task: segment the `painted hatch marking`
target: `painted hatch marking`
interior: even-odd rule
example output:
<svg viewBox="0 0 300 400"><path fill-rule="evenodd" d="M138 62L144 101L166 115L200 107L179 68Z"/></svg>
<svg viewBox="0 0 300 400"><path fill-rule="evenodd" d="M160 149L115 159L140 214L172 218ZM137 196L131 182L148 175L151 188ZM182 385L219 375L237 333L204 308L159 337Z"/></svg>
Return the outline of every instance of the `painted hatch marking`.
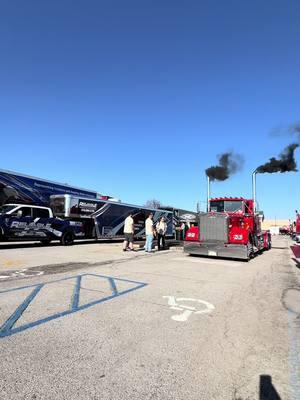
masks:
<svg viewBox="0 0 300 400"><path fill-rule="evenodd" d="M11 294L12 292L16 292L33 288L25 298L23 297L19 304L0 327L0 339L23 331L45 323L55 319L69 315L121 296L141 288L145 287L147 283L107 276L94 274L83 274L74 276L44 283L20 287L0 291L0 295ZM35 299L42 295L42 289L58 283L66 282L74 279L75 282L71 297L69 300L69 307L62 311L46 316L45 315L33 321L22 324L16 327L16 323L22 322L22 315L29 306L33 304ZM80 305L80 296L84 288L82 288L82 279L86 277L94 278L93 282L95 283L99 278L99 281L106 281L108 285L108 293L104 294L100 292L101 297Z"/></svg>

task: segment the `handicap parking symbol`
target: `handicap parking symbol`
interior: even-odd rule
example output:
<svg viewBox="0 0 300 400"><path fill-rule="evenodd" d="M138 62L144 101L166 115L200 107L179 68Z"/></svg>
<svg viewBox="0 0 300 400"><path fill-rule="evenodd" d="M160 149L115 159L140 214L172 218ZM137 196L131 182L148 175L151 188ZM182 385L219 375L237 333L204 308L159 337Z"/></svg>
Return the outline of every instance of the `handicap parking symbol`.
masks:
<svg viewBox="0 0 300 400"><path fill-rule="evenodd" d="M168 299L168 304L172 310L177 310L183 312L180 314L176 314L170 317L173 321L183 322L187 321L192 314L197 314L195 315L210 313L215 309L214 305L206 301L198 299L190 298L176 298L173 296L164 296L162 297ZM185 303L194 303L195 306L186 305Z"/></svg>

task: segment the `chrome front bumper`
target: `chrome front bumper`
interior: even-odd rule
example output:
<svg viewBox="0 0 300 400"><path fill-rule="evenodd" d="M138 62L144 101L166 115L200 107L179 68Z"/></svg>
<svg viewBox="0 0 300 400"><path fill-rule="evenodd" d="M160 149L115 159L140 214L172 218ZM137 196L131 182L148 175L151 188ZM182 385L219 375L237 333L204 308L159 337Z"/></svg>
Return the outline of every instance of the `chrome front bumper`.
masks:
<svg viewBox="0 0 300 400"><path fill-rule="evenodd" d="M184 244L184 252L193 255L200 255L214 257L234 258L248 260L250 257L250 253L249 249L247 245L243 245L225 244L221 242L217 242L203 243L199 242L185 241Z"/></svg>

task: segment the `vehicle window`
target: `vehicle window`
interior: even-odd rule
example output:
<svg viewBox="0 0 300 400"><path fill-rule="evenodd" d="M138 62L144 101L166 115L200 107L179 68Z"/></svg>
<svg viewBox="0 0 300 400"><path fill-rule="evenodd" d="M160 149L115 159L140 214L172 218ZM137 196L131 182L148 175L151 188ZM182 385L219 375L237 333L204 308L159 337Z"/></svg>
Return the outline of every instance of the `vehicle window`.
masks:
<svg viewBox="0 0 300 400"><path fill-rule="evenodd" d="M20 211L22 211L22 217L31 217L32 215L32 209L29 207L22 207L15 212L18 213Z"/></svg>
<svg viewBox="0 0 300 400"><path fill-rule="evenodd" d="M64 214L65 212L65 198L63 197L59 198L52 198L50 202L50 206L52 209L55 215L58 214Z"/></svg>
<svg viewBox="0 0 300 400"><path fill-rule="evenodd" d="M227 212L238 212L238 211L242 212L243 210L243 202L241 201L225 201L224 204L225 204L224 211Z"/></svg>
<svg viewBox="0 0 300 400"><path fill-rule="evenodd" d="M43 209L33 208L33 217L36 218L49 218L49 210L45 209Z"/></svg>
<svg viewBox="0 0 300 400"><path fill-rule="evenodd" d="M10 205L3 205L5 206L1 206L0 209L0 214L4 214L14 209L15 207L16 209L16 206Z"/></svg>
<svg viewBox="0 0 300 400"><path fill-rule="evenodd" d="M223 201L211 201L210 204L210 210L214 212L234 212L243 211L243 203L244 202L235 200L231 201L227 201L221 200Z"/></svg>
<svg viewBox="0 0 300 400"><path fill-rule="evenodd" d="M211 201L210 204L210 210L213 212L224 212L224 201Z"/></svg>

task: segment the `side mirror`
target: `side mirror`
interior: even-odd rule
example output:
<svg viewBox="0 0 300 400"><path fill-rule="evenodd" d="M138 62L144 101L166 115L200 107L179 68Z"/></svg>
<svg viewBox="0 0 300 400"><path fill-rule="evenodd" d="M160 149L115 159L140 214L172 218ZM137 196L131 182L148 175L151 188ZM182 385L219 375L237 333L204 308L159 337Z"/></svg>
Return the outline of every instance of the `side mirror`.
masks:
<svg viewBox="0 0 300 400"><path fill-rule="evenodd" d="M22 210L18 210L17 213L17 217L20 218L22 217Z"/></svg>

